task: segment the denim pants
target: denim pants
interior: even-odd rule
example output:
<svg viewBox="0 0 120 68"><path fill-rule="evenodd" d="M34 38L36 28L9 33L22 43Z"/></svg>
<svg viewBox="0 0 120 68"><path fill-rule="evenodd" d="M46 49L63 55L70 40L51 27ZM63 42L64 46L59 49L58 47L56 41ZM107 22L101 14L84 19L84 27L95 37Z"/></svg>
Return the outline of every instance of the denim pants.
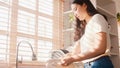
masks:
<svg viewBox="0 0 120 68"><path fill-rule="evenodd" d="M112 63L109 57L110 56L104 56L94 61L85 63L84 66L84 68L114 68Z"/></svg>

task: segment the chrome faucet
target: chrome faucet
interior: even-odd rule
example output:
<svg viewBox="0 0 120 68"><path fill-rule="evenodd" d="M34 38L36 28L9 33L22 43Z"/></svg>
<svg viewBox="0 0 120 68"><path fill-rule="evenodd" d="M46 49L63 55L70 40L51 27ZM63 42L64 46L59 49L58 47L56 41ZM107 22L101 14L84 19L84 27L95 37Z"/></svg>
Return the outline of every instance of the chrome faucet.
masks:
<svg viewBox="0 0 120 68"><path fill-rule="evenodd" d="M32 51L32 59L33 61L37 60L35 53L34 53L32 45L27 41L20 41L17 46L17 48L16 52L17 50L16 55L16 68L18 68L18 59L19 47L21 44L22 43L27 43L30 47Z"/></svg>

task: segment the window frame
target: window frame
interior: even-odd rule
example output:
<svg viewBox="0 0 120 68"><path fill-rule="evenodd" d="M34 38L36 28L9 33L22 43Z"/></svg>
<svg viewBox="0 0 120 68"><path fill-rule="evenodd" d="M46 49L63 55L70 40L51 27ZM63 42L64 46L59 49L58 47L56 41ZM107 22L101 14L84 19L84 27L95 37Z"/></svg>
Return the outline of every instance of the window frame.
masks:
<svg viewBox="0 0 120 68"><path fill-rule="evenodd" d="M54 10L53 16L52 16L39 12L38 7L39 9L38 4L39 6L38 1L40 0L36 0L37 2L36 6L36 10L32 10L19 5L19 1L17 0L11 0L10 3L10 5L8 5L5 3L2 5L4 6L11 7L10 9L10 13L9 18L10 16L9 25L9 29L8 31L4 31L0 30L0 34L5 34L7 33L9 37L9 46L8 44L9 48L9 62L7 63L14 64L15 64L16 60L15 62L16 58L16 52L17 38L18 36L23 37L31 38L35 40L34 43L35 41L34 46L35 44L34 49L34 50L37 55L38 44L38 40L40 40L51 41L53 44L53 48L51 49L59 49L64 47L60 45L63 45L63 35L62 31L63 27L63 1L59 0L53 0L53 8L54 6L53 12ZM35 27L35 35L31 35L18 32L17 30L17 26L14 26L17 25L18 17L18 10L22 10L36 15L35 23L36 21L37 23L35 25L36 29ZM53 38L51 39L52 38L47 38L38 36L38 17L40 16L46 17L52 19L53 19ZM26 61L25 61L24 63L30 63ZM38 63L38 61L34 64L40 63L39 61ZM42 63L40 64L44 64L44 62L41 62ZM0 4L3 3L3 2L0 2ZM13 23L14 25L12 25Z"/></svg>

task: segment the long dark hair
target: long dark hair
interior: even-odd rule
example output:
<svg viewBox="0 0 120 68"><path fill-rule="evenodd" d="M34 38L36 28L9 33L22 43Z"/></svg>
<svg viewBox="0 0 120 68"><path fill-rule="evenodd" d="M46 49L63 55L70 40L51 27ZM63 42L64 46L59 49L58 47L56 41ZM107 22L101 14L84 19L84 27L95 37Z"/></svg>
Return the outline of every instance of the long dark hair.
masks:
<svg viewBox="0 0 120 68"><path fill-rule="evenodd" d="M75 25L74 30L75 28L74 35L74 41L76 41L80 39L84 33L86 24L86 23L85 19L84 21L80 21L77 17L76 20L76 21L74 25ZM71 3L73 4L77 4L81 5L86 4L87 5L87 9L86 10L89 16L92 16L99 13L92 4L90 0L75 0Z"/></svg>

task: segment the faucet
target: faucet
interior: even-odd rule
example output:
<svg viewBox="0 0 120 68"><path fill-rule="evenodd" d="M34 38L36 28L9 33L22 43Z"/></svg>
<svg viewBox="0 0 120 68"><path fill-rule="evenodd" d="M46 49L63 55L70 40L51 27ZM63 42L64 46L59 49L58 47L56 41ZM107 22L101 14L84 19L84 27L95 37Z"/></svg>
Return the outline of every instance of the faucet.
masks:
<svg viewBox="0 0 120 68"><path fill-rule="evenodd" d="M17 50L16 55L16 68L18 68L18 59L19 47L21 44L22 43L27 43L30 47L32 51L32 59L33 61L37 60L35 53L34 53L32 45L27 41L20 41L17 46L17 48L16 52Z"/></svg>

